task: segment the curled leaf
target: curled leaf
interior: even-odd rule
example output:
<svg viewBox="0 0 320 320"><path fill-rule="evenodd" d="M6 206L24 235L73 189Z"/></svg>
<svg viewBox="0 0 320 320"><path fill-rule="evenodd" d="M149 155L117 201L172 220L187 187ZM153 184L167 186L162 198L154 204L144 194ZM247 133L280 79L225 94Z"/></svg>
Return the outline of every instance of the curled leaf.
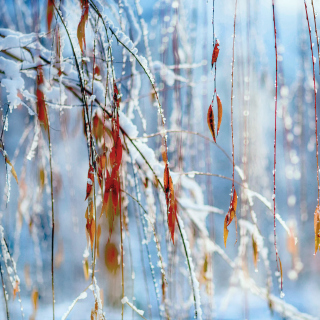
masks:
<svg viewBox="0 0 320 320"><path fill-rule="evenodd" d="M222 108L222 104L220 99L218 95L217 96L218 115L218 120L217 131L217 135L218 135L222 119L223 110Z"/></svg>
<svg viewBox="0 0 320 320"><path fill-rule="evenodd" d="M214 63L216 63L219 53L219 40L216 40L212 55L212 59L211 64L213 68Z"/></svg>
<svg viewBox="0 0 320 320"><path fill-rule="evenodd" d="M233 190L233 194L231 200L228 213L227 214L224 221L224 243L226 247L226 245L228 234L228 230L227 228L231 223L234 218L236 219L237 198L237 194L235 188ZM236 227L237 229L237 224Z"/></svg>
<svg viewBox="0 0 320 320"><path fill-rule="evenodd" d="M214 142L216 142L215 132L214 115L212 105L210 105L208 109L207 118L207 123L213 138Z"/></svg>

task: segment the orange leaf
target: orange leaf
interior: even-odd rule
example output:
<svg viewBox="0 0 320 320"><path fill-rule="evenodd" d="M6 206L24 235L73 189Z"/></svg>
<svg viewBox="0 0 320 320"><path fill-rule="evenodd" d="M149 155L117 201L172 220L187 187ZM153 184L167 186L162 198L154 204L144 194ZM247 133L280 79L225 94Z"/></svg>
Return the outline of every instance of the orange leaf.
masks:
<svg viewBox="0 0 320 320"><path fill-rule="evenodd" d="M210 105L208 109L207 118L207 120L208 126L213 137L214 142L216 142L215 132L214 115L212 105Z"/></svg>
<svg viewBox="0 0 320 320"><path fill-rule="evenodd" d="M234 214L236 212L237 204L237 194L235 188L234 189L232 200L232 209L234 210Z"/></svg>
<svg viewBox="0 0 320 320"><path fill-rule="evenodd" d="M16 280L13 287L13 299L15 299L16 295L20 290L19 286L19 282L20 281Z"/></svg>
<svg viewBox="0 0 320 320"><path fill-rule="evenodd" d="M320 209L319 204L316 208L314 215L314 223L315 241L315 255L319 249L320 239Z"/></svg>
<svg viewBox="0 0 320 320"><path fill-rule="evenodd" d="M169 182L170 176L169 171L168 164L167 162L164 170L164 190L166 197L166 202L168 207L169 201L169 190L170 192L169 186Z"/></svg>
<svg viewBox="0 0 320 320"><path fill-rule="evenodd" d="M38 308L38 302L39 294L37 290L35 288L32 292L32 296L31 294L32 300L33 309L35 312Z"/></svg>
<svg viewBox="0 0 320 320"><path fill-rule="evenodd" d="M227 228L231 223L234 218L236 218L237 199L237 194L235 188L234 189L233 194L231 200L228 213L227 214L225 218L224 225L224 243L226 247L226 243L228 235L228 230ZM235 221L237 222L236 219ZM237 223L236 226L237 228Z"/></svg>
<svg viewBox="0 0 320 320"><path fill-rule="evenodd" d="M223 233L224 242L225 248L226 246L227 240L229 231L228 230L227 228L228 224L228 214L227 214L224 221L224 235Z"/></svg>
<svg viewBox="0 0 320 320"><path fill-rule="evenodd" d="M217 60L219 53L219 42L217 39L213 50L212 57L212 61L211 63L213 68L213 65Z"/></svg>
<svg viewBox="0 0 320 320"><path fill-rule="evenodd" d="M82 0L81 2L82 10L81 19L78 26L77 31L77 35L80 48L83 54L85 47L86 49L85 32L85 26L88 19L89 7L89 5L88 0Z"/></svg>
<svg viewBox="0 0 320 320"><path fill-rule="evenodd" d="M217 131L217 135L218 135L222 119L223 110L222 108L222 104L220 99L218 95L217 96L218 115L218 120Z"/></svg>

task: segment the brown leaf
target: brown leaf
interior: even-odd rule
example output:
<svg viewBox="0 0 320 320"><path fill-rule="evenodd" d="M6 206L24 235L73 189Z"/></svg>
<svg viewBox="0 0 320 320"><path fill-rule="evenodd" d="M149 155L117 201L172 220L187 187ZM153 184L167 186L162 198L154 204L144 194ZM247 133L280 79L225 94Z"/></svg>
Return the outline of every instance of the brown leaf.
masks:
<svg viewBox="0 0 320 320"><path fill-rule="evenodd" d="M210 105L208 109L207 118L207 123L213 138L214 142L216 142L215 132L214 115L212 105Z"/></svg>
<svg viewBox="0 0 320 320"><path fill-rule="evenodd" d="M212 68L214 64L217 60L219 53L219 42L220 41L216 40L212 55L212 63L211 61L212 66Z"/></svg>
<svg viewBox="0 0 320 320"><path fill-rule="evenodd" d="M217 133L217 137L219 132L219 131L222 119L223 110L222 108L222 104L220 99L218 95L217 94L217 98L218 114L218 118Z"/></svg>
<svg viewBox="0 0 320 320"><path fill-rule="evenodd" d="M87 258L86 257L83 265L83 267L85 280L88 280L89 278L89 263Z"/></svg>
<svg viewBox="0 0 320 320"><path fill-rule="evenodd" d="M257 268L258 256L258 247L253 235L252 236L252 241L253 255L253 259L255 268Z"/></svg>

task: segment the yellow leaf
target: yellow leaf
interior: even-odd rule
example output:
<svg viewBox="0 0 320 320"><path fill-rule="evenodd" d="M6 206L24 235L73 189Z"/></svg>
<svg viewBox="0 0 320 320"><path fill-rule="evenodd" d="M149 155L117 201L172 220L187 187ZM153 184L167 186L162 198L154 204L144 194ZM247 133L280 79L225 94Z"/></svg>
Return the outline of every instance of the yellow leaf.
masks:
<svg viewBox="0 0 320 320"><path fill-rule="evenodd" d="M223 112L222 105L221 101L218 95L217 94L217 98L218 114L218 120L217 131L217 135L218 135L220 127L222 120L222 116Z"/></svg>
<svg viewBox="0 0 320 320"><path fill-rule="evenodd" d="M6 163L10 165L11 167L11 172L17 183L18 184L19 184L17 175L15 170L8 157L6 155L5 158Z"/></svg>
<svg viewBox="0 0 320 320"><path fill-rule="evenodd" d="M320 209L319 205L318 205L315 211L314 216L314 223L315 241L315 254L316 254L319 248L320 240Z"/></svg>
<svg viewBox="0 0 320 320"><path fill-rule="evenodd" d="M226 246L227 240L229 231L228 231L227 227L228 217L227 219L228 215L226 215L224 223L224 236L223 234L224 240L224 244L226 248Z"/></svg>

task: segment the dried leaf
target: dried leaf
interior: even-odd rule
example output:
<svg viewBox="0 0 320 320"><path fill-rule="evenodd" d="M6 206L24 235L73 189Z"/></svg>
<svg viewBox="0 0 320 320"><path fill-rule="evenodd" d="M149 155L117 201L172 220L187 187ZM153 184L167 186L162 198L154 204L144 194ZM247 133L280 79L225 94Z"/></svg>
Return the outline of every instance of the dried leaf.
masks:
<svg viewBox="0 0 320 320"><path fill-rule="evenodd" d="M11 166L11 172L17 183L18 184L19 184L17 175L15 170L9 159L7 155L5 155L5 160L7 164Z"/></svg>
<svg viewBox="0 0 320 320"><path fill-rule="evenodd" d="M169 171L168 164L167 162L164 170L164 190L166 197L166 201L168 207L169 204L169 190L170 192L169 185L170 174Z"/></svg>
<svg viewBox="0 0 320 320"><path fill-rule="evenodd" d="M283 274L282 265L280 257L278 257L279 261L280 268L280 272L281 286L281 292L283 288Z"/></svg>
<svg viewBox="0 0 320 320"><path fill-rule="evenodd" d="M216 142L215 132L214 115L212 105L210 105L208 109L207 118L207 123L213 138L214 142Z"/></svg>
<svg viewBox="0 0 320 320"><path fill-rule="evenodd" d="M87 258L86 257L83 265L83 267L85 280L88 280L89 278L89 263Z"/></svg>
<svg viewBox="0 0 320 320"><path fill-rule="evenodd" d="M320 239L320 209L319 204L316 208L314 215L314 223L315 241L315 255L319 249Z"/></svg>
<svg viewBox="0 0 320 320"><path fill-rule="evenodd" d="M174 236L175 224L177 217L177 204L176 199L172 200L174 201L170 200L170 204L168 212L168 225L169 231L171 235L171 239L174 245ZM171 177L170 178L171 180Z"/></svg>
<svg viewBox="0 0 320 320"><path fill-rule="evenodd" d="M89 7L89 5L88 0L83 0L81 1L82 11L81 17L77 30L77 36L80 48L83 54L85 47L86 49L85 30L85 26L88 19Z"/></svg>
<svg viewBox="0 0 320 320"><path fill-rule="evenodd" d="M253 259L255 268L257 268L258 256L258 247L253 235L252 236L252 241L253 255Z"/></svg>
<svg viewBox="0 0 320 320"><path fill-rule="evenodd" d="M114 243L109 242L106 244L105 251L105 264L107 268L107 269L111 274L111 272L115 273L117 270L119 266L118 261L118 250Z"/></svg>
<svg viewBox="0 0 320 320"><path fill-rule="evenodd" d="M86 201L91 194L93 189L94 179L94 169L92 165L91 164L88 170L87 185L86 193L86 197L85 199Z"/></svg>
<svg viewBox="0 0 320 320"><path fill-rule="evenodd" d="M218 118L217 133L217 137L219 132L219 131L222 119L223 110L222 108L222 104L220 99L218 95L217 94L217 98L218 114Z"/></svg>
<svg viewBox="0 0 320 320"><path fill-rule="evenodd" d="M34 289L32 292L31 299L32 297L32 301L33 309L35 312L38 308L38 302L39 294L37 289Z"/></svg>
<svg viewBox="0 0 320 320"><path fill-rule="evenodd" d="M37 101L37 110L38 118L41 124L47 132L49 126L48 123L48 117L47 112L44 95L44 94L42 90L43 83L44 85L43 71L41 67L38 68L37 83L36 93Z"/></svg>
<svg viewBox="0 0 320 320"><path fill-rule="evenodd" d="M20 284L18 280L17 279L14 283L13 290L13 299L15 299L16 295L20 290L19 285Z"/></svg>
<svg viewBox="0 0 320 320"><path fill-rule="evenodd" d="M212 68L214 64L217 60L219 53L219 42L217 39L213 50L212 57L212 63L211 61L212 66Z"/></svg>
<svg viewBox="0 0 320 320"><path fill-rule="evenodd" d="M47 9L47 23L48 31L52 30L51 29L51 25L53 17L54 11L54 0L48 0Z"/></svg>
<svg viewBox="0 0 320 320"><path fill-rule="evenodd" d="M223 234L224 241L225 248L226 246L227 240L229 231L228 231L227 227L228 223L227 225L228 221L228 215L226 215L224 222L224 236Z"/></svg>
<svg viewBox="0 0 320 320"><path fill-rule="evenodd" d="M114 92L114 101L117 108L119 108L120 105L119 104L121 100L119 96L119 92L115 81L113 82Z"/></svg>
<svg viewBox="0 0 320 320"><path fill-rule="evenodd" d="M233 194L230 203L229 210L225 218L224 225L224 243L226 247L226 243L228 235L228 230L227 228L231 223L234 218L236 218L237 199L237 194L235 188L233 189ZM235 219L236 223L236 230L237 228L237 222Z"/></svg>

